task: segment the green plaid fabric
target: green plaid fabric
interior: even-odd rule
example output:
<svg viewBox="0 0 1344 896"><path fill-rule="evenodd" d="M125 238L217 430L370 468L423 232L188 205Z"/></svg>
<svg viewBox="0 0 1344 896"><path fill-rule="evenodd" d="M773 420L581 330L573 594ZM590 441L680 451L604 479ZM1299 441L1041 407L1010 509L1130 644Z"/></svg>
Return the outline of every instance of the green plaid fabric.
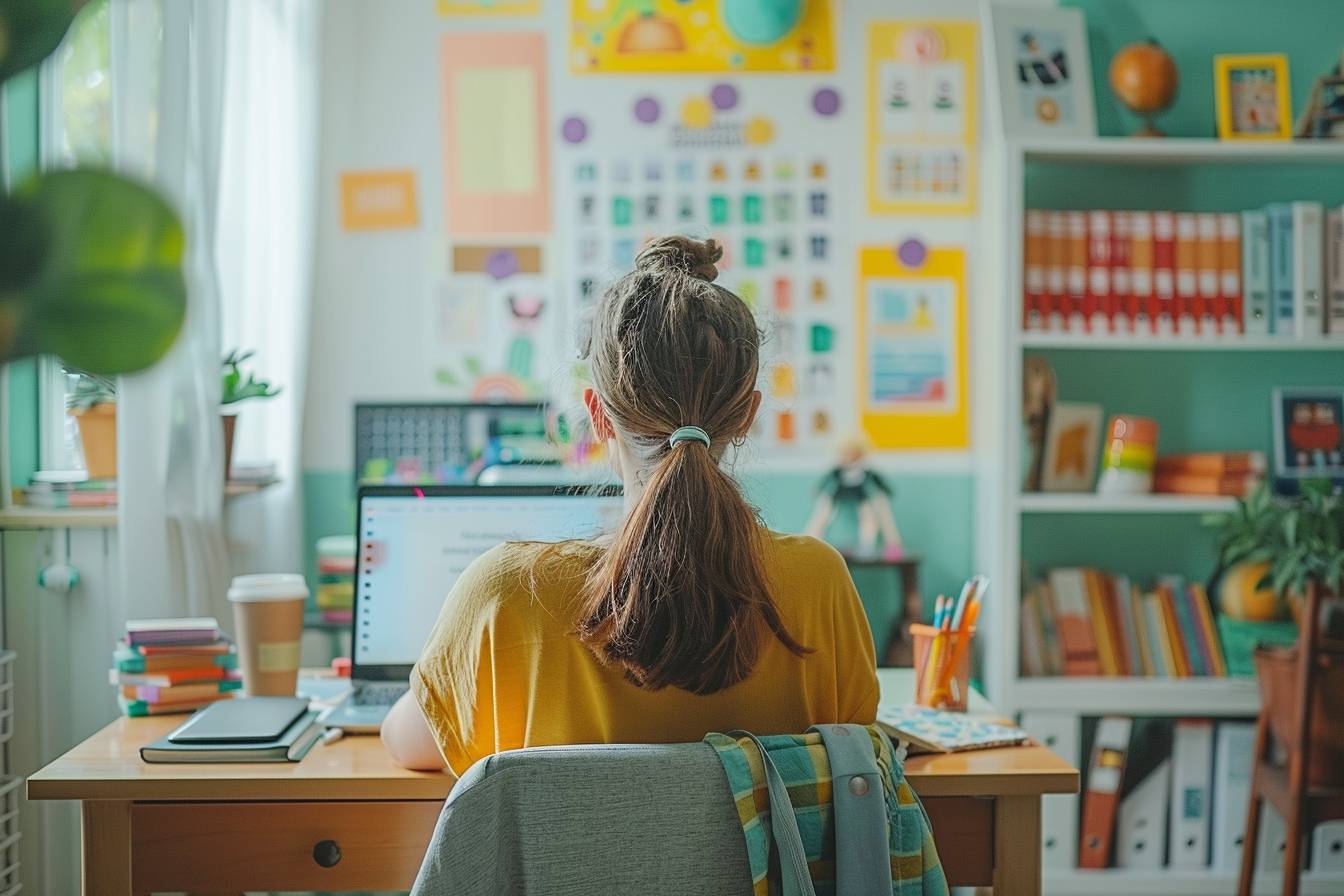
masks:
<svg viewBox="0 0 1344 896"><path fill-rule="evenodd" d="M785 781L807 855L810 874L818 896L832 896L835 892L835 845L829 761L820 733L801 735L779 735L760 738ZM946 896L948 889L925 812L906 780L889 741L873 725L869 727L888 805L890 853L894 896ZM748 851L755 896L768 896L772 845L769 822L770 801L760 752L752 741L712 732L703 739L716 750L735 800Z"/></svg>

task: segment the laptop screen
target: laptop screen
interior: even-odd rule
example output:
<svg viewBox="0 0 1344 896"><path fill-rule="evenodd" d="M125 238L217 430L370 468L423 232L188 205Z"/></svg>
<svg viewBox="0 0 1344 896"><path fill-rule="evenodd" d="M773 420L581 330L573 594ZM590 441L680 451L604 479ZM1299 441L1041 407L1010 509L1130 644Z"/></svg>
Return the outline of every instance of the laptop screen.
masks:
<svg viewBox="0 0 1344 896"><path fill-rule="evenodd" d="M356 568L353 643L353 676L366 680L404 680L418 657L448 595L459 575L476 557L506 541L554 541L590 537L612 530L619 521L623 506L619 490L558 489L550 486L492 487L425 486L421 487L366 487L359 492L359 550Z"/></svg>

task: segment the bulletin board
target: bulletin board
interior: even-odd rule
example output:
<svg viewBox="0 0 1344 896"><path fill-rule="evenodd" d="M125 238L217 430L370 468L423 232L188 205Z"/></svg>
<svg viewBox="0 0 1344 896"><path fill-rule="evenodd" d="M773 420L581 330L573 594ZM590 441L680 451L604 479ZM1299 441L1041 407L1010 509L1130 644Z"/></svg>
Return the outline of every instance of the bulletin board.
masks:
<svg viewBox="0 0 1344 896"><path fill-rule="evenodd" d="M766 6L726 0L437 0L437 102L441 171L401 172L397 160L361 160L387 180L366 193L375 213L364 225L346 215L351 239L380 239L372 230L410 227L418 232L427 279L419 345L429 394L446 400L574 402L586 372L576 356L574 333L608 285L630 269L642 244L669 232L717 240L725 249L718 281L752 307L764 338L759 385L764 399L745 458L771 465L824 466L839 443L863 431L881 452L967 449L966 252L943 226L934 242L923 233L929 211L967 215L975 209L976 22L969 20L894 19L877 0L840 5L834 0L801 0L784 20L757 21ZM926 317L905 319L892 290L922 290ZM899 248L910 241L929 248L919 266L902 262ZM839 59L841 34L864 35L852 59ZM940 364L937 373L921 375L919 363Z"/></svg>

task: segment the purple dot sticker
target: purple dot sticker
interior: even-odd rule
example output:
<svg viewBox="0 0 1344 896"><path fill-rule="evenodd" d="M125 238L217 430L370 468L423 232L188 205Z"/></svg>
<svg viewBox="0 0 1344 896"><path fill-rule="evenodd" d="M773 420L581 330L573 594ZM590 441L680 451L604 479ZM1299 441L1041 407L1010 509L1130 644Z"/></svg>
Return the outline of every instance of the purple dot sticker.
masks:
<svg viewBox="0 0 1344 896"><path fill-rule="evenodd" d="M659 119L661 111L658 101L654 98L645 96L641 98L635 103L633 111L635 118L640 122L646 124L653 124Z"/></svg>
<svg viewBox="0 0 1344 896"><path fill-rule="evenodd" d="M587 138L588 130L586 122L578 116L570 116L563 121L561 131L563 139L567 142L573 144L580 144Z"/></svg>
<svg viewBox="0 0 1344 896"><path fill-rule="evenodd" d="M901 243L897 250L897 256L901 263L909 268L917 268L922 266L927 256L927 248L923 242L915 238L908 238Z"/></svg>
<svg viewBox="0 0 1344 896"><path fill-rule="evenodd" d="M812 97L812 107L817 114L827 118L834 115L840 110L840 96L835 89L827 87L816 90Z"/></svg>
<svg viewBox="0 0 1344 896"><path fill-rule="evenodd" d="M721 83L714 86L710 92L710 99L715 109L723 111L735 108L738 102L738 91L733 85L726 83Z"/></svg>
<svg viewBox="0 0 1344 896"><path fill-rule="evenodd" d="M519 262L516 252L512 249L505 248L496 250L489 255L485 263L485 272L495 280L503 280L519 272Z"/></svg>

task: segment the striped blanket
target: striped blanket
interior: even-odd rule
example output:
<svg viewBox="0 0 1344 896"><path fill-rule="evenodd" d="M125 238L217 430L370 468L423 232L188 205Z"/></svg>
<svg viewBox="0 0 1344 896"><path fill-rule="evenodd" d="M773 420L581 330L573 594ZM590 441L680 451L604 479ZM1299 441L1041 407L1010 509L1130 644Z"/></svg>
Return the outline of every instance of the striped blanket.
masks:
<svg viewBox="0 0 1344 896"><path fill-rule="evenodd" d="M832 816L831 779L828 758L820 733L801 735L779 735L760 738L786 783L808 860L810 875L818 896L832 896L835 892L835 834ZM893 896L946 896L948 889L925 812L905 778L889 741L871 725L869 731L882 775L888 811ZM772 845L769 821L770 801L760 752L751 740L711 732L704 740L715 748L734 796L745 837L753 880L753 896L768 896Z"/></svg>

